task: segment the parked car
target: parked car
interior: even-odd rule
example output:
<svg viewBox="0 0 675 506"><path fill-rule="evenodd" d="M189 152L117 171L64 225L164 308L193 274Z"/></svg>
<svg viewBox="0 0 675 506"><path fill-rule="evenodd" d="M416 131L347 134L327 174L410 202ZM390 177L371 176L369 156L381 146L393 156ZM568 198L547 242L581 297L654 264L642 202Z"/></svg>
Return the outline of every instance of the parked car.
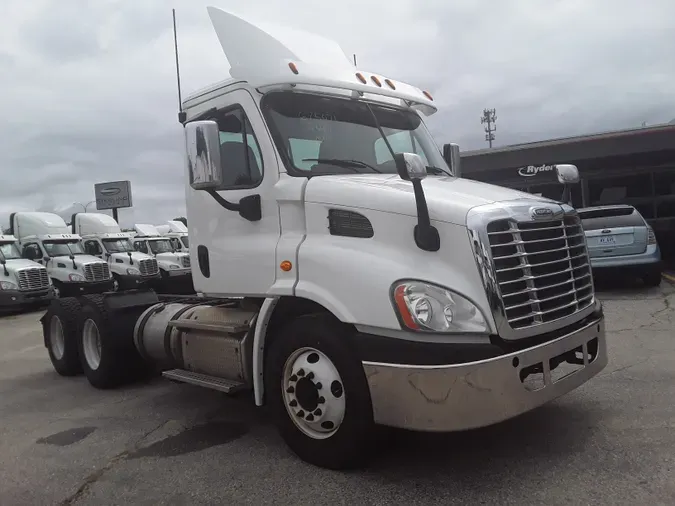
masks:
<svg viewBox="0 0 675 506"><path fill-rule="evenodd" d="M597 274L610 269L620 270L622 274L634 274L642 278L647 286L659 286L661 279L661 254L653 229L632 205L611 205L577 209L584 229L593 273Z"/></svg>

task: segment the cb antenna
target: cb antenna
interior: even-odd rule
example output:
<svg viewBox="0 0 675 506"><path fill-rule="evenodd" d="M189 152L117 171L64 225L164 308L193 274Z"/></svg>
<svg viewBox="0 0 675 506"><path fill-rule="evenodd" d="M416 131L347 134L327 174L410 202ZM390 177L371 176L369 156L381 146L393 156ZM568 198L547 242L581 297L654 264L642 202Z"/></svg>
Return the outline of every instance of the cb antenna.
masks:
<svg viewBox="0 0 675 506"><path fill-rule="evenodd" d="M181 83L180 79L179 60L177 38L176 19L176 14L175 9L172 9L173 23L174 44L175 56L176 71L177 83L178 95L179 109L178 118L180 123L184 125L186 118L186 113L182 109Z"/></svg>

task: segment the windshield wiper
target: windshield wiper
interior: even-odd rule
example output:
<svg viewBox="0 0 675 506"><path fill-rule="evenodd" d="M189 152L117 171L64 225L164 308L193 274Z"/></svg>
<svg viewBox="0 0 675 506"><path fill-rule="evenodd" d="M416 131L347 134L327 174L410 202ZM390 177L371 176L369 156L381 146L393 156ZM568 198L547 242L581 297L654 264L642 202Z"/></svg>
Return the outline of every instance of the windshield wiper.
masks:
<svg viewBox="0 0 675 506"><path fill-rule="evenodd" d="M451 175L442 169L443 168L432 166L427 166L426 168L429 173L436 175L446 175L450 176Z"/></svg>
<svg viewBox="0 0 675 506"><path fill-rule="evenodd" d="M326 164L330 164L341 167L347 168L364 167L378 173L382 173L381 171L374 167L364 162L357 160L334 159L332 158L308 158L301 161L312 161Z"/></svg>

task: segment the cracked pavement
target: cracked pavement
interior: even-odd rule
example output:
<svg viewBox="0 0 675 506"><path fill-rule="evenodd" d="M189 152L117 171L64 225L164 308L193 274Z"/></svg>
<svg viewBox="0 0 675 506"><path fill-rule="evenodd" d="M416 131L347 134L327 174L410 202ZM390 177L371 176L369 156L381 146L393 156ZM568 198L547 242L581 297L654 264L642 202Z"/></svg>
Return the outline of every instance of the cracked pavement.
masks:
<svg viewBox="0 0 675 506"><path fill-rule="evenodd" d="M82 378L61 378L52 371L42 340L37 313L0 318L0 505L217 504L309 504L446 504L675 504L675 314L675 287L665 282L658 290L622 286L598 290L607 318L609 366L587 384L560 399L533 412L486 429L443 435L397 432L395 440L366 471L346 473L329 472L306 465L289 453L265 417L247 398L233 399L219 393L157 379L115 391L96 391Z"/></svg>

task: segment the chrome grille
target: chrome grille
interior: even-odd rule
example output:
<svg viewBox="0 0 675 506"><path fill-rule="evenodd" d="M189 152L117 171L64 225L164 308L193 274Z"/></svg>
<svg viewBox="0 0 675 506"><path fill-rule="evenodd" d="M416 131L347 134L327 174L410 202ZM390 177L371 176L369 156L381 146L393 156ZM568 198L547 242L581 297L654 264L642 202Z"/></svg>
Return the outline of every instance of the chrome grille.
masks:
<svg viewBox="0 0 675 506"><path fill-rule="evenodd" d="M141 276L145 277L146 276L153 276L157 275L159 271L158 264L156 259L144 259L139 261L139 269Z"/></svg>
<svg viewBox="0 0 675 506"><path fill-rule="evenodd" d="M191 265L190 258L189 256L185 256L181 257L181 263L184 268L190 268Z"/></svg>
<svg viewBox="0 0 675 506"><path fill-rule="evenodd" d="M110 278L110 273L108 264L104 262L98 262L84 265L84 273L86 281L91 282L95 282L108 281Z"/></svg>
<svg viewBox="0 0 675 506"><path fill-rule="evenodd" d="M493 271L498 288L503 312L510 327L515 331L565 318L593 304L593 282L584 233L578 216L572 211L558 219L538 222L534 221L519 221L512 219L501 219L490 222L487 227Z"/></svg>
<svg viewBox="0 0 675 506"><path fill-rule="evenodd" d="M49 278L47 270L42 267L37 268L30 268L21 270L17 272L18 278L19 290L24 291L30 291L43 289L47 289L49 286Z"/></svg>

